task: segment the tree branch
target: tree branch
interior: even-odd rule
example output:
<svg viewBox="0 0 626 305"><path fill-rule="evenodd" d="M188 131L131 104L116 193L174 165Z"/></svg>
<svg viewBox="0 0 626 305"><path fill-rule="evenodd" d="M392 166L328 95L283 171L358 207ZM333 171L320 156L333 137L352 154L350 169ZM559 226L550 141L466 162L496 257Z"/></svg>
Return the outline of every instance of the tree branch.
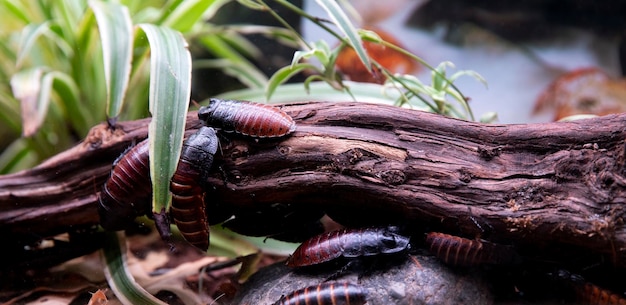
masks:
<svg viewBox="0 0 626 305"><path fill-rule="evenodd" d="M421 225L471 236L481 235L490 239L538 249L549 246L572 247L606 255L620 266L626 265L626 232L624 226L626 115L614 115L572 122L518 125L489 125L447 118L434 114L388 106L359 103L329 103L309 102L282 107L298 122L297 131L287 138L275 140L255 140L231 134L223 134L221 150L216 157L214 171L208 182L215 188L207 194L209 218L219 221L232 214L245 220L246 226L264 234L274 234L271 221L283 219L283 223L299 224L309 215L314 219L324 212L342 224L351 225L396 222ZM113 161L129 144L146 138L148 119L121 123L115 131L108 130L104 124L95 127L83 143L47 161L34 169L0 177L0 229L17 235L47 236L79 227L97 224L97 194L108 175ZM193 112L189 114L187 127L190 134L200 125ZM282 214L272 213L278 208L288 211ZM285 215L298 214L293 222Z"/></svg>

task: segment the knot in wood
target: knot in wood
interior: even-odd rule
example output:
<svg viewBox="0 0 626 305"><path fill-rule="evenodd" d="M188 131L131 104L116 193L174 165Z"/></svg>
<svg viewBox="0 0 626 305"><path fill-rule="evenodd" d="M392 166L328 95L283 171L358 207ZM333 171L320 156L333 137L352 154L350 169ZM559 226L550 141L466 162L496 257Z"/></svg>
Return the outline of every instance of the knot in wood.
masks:
<svg viewBox="0 0 626 305"><path fill-rule="evenodd" d="M478 150L479 156L483 159L487 161L489 161L500 154L502 150L501 147L490 148L488 147L479 146L477 150Z"/></svg>
<svg viewBox="0 0 626 305"><path fill-rule="evenodd" d="M281 155L288 155L291 151L291 147L282 145L282 146L277 147L278 151Z"/></svg>
<svg viewBox="0 0 626 305"><path fill-rule="evenodd" d="M231 150L230 157L233 160L235 160L239 158L244 158L248 156L249 155L247 147L243 146L240 146L236 147Z"/></svg>
<svg viewBox="0 0 626 305"><path fill-rule="evenodd" d="M384 182L390 185L399 185L404 183L406 179L406 176L404 172L400 170L394 169L392 170L388 170L381 172L380 177Z"/></svg>

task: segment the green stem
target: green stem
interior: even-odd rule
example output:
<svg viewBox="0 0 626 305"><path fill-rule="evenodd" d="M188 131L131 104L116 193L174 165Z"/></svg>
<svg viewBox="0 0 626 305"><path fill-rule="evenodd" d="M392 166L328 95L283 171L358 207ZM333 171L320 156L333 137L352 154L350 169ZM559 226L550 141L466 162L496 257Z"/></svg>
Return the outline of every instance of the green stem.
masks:
<svg viewBox="0 0 626 305"><path fill-rule="evenodd" d="M257 0L258 3L266 8L267 11L282 25L286 28L295 33L302 43L309 49L311 49L311 47L302 36L298 31L297 31L287 22L262 0ZM293 7L297 9L301 12L303 13L303 11L296 6L292 5L291 3L287 2L288 5L287 5L283 3L280 3L284 1L275 1L282 5L301 15L300 13L292 8Z"/></svg>
<svg viewBox="0 0 626 305"><path fill-rule="evenodd" d="M441 77L455 90L461 95L463 101L459 101L463 106L467 112L471 120L474 121L475 119L470 107L467 105L466 98L463 94L454 84L454 83L447 78L441 73L424 61L424 60L408 51L396 45L383 40L379 40L381 44L405 55L415 60L437 74Z"/></svg>

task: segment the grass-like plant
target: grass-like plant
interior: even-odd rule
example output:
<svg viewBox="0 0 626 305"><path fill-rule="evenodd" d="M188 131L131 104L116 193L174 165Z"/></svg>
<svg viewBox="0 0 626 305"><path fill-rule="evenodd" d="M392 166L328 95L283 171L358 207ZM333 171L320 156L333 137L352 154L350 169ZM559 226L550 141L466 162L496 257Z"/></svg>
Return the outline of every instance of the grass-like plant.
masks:
<svg viewBox="0 0 626 305"><path fill-rule="evenodd" d="M375 33L355 28L338 3L333 0L316 0L327 13L325 17L313 16L285 0L274 0L278 4L311 21L337 38L342 43L332 49L326 41L308 42L262 0L238 0L247 8L272 14L284 27L280 28L254 25L216 25L206 21L228 0L121 1L122 3L97 0L55 1L31 1L1 0L0 5L4 25L0 30L0 104L0 145L0 174L30 168L52 155L66 149L85 137L92 127L105 121L113 129L117 121L153 117L149 127L151 173L153 185L153 211L160 214L170 206L169 180L176 167L183 138L185 117L189 106L192 68L208 67L222 69L226 74L236 77L247 89L223 93L220 97L270 102L292 101L302 98L302 88L318 99L345 100L347 96L358 101L380 101L401 106L406 105L451 116L473 120L473 115L463 95L453 83L458 76L469 75L483 81L476 72L460 71L448 77L446 71L451 63L443 63L433 68L411 53L383 40ZM131 303L156 304L160 302L141 289L125 270L124 256L118 245L117 236L112 235L106 255L111 286L119 297ZM291 63L269 77L260 72L248 59L263 55L243 36L250 33L260 33L273 37L279 42L298 47ZM426 85L412 75L395 75L367 55L363 40L382 44L420 62L432 71L431 85ZM387 81L380 85L344 81L334 65L341 48L352 48L369 71L379 73ZM189 40L213 54L215 59L193 61L188 50ZM306 71L310 75L302 84L285 84L295 75ZM198 300L180 291L191 304Z"/></svg>

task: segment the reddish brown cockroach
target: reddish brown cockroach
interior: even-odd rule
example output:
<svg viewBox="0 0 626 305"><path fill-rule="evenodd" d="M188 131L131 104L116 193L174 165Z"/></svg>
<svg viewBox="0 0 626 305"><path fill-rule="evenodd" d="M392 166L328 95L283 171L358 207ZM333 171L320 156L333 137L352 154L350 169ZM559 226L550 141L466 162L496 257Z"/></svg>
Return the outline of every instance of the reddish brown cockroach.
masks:
<svg viewBox="0 0 626 305"><path fill-rule="evenodd" d="M392 254L405 251L410 248L409 237L398 234L396 227L382 227L384 228L372 227L374 228L350 229L342 229L321 234L310 239L301 244L288 259L286 263L288 267L301 267L319 264L333 260L340 257L349 258L372 256L383 254Z"/></svg>
<svg viewBox="0 0 626 305"><path fill-rule="evenodd" d="M346 282L326 282L315 286L310 286L302 289L296 290L286 295L284 295L272 305L361 305L366 304L366 300L367 294L365 289L358 285Z"/></svg>
<svg viewBox="0 0 626 305"><path fill-rule="evenodd" d="M109 178L104 185L99 197L99 206L98 210L102 227L108 230L118 230L125 229L132 220L138 216L146 214L150 209L149 205L150 195L152 191L149 166L149 142L146 139L125 152L115 161Z"/></svg>
<svg viewBox="0 0 626 305"><path fill-rule="evenodd" d="M572 273L566 270L560 270L555 274L557 279L565 280L567 285L572 290L568 290L568 293L574 295L577 302L581 304L600 305L626 305L626 300L623 295L616 294L610 290L601 287L587 281L580 275Z"/></svg>
<svg viewBox="0 0 626 305"><path fill-rule="evenodd" d="M519 259L516 253L507 246L494 244L486 241L473 240L436 232L427 233L426 239L426 243L429 247L431 252L440 259L449 264L467 266L483 264L501 264L514 263Z"/></svg>
<svg viewBox="0 0 626 305"><path fill-rule="evenodd" d="M218 142L214 129L207 127L202 127L183 143L183 148L177 170L173 176L170 187L173 195L171 215L186 240L192 244L204 250L208 247L208 224L206 215L204 211L204 189L200 182L205 181L213 161L213 156L217 150ZM115 162L109 178L104 185L99 200L99 213L102 227L108 230L118 230L125 229L132 220L138 216L147 214L150 210L150 196L152 192L149 165L149 140L144 140L121 155ZM159 232L164 240L169 240L169 220L165 217L154 218Z"/></svg>
<svg viewBox="0 0 626 305"><path fill-rule="evenodd" d="M262 138L271 137L281 137L295 131L296 125L292 118L283 111L277 107L265 104L255 103L246 101L224 100L212 98L208 106L201 107L198 112L198 118L203 121L208 126L219 128L227 132L235 132L252 137Z"/></svg>
<svg viewBox="0 0 626 305"><path fill-rule="evenodd" d="M579 300L585 304L598 305L626 305L626 300L624 297L614 293L608 290L595 285L590 283L586 283L579 287L576 292Z"/></svg>
<svg viewBox="0 0 626 305"><path fill-rule="evenodd" d="M180 158L177 169L171 180L170 187L172 195L172 205L170 209L170 213L182 235L189 243L204 251L208 250L209 242L209 226L205 210L206 206L204 200L204 185L212 165L214 155L218 147L218 141L214 128L201 127L198 131L189 137L183 144Z"/></svg>

